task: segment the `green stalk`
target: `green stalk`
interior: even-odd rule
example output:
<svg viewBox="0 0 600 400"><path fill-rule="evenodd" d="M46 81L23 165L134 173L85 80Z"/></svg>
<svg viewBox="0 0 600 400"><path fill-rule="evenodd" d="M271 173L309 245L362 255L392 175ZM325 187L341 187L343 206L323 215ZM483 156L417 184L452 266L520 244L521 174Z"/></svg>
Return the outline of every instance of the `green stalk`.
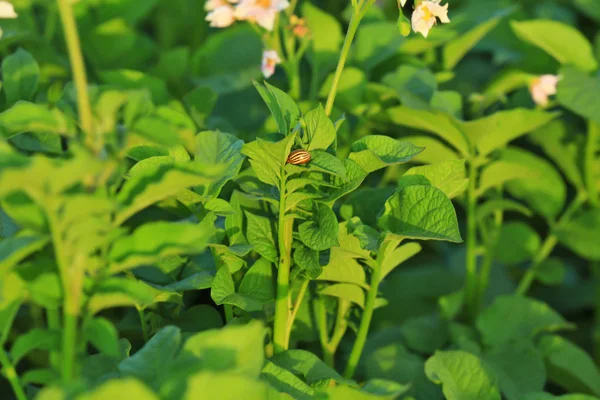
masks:
<svg viewBox="0 0 600 400"><path fill-rule="evenodd" d="M140 319L143 337L144 342L148 342L149 338L145 316L144 310L142 308L138 308L138 314Z"/></svg>
<svg viewBox="0 0 600 400"><path fill-rule="evenodd" d="M591 121L588 124L588 130L587 141L585 151L585 165L584 169L586 185L586 188L588 192L590 203L595 207L600 207L600 199L596 184L594 175L595 171L594 165L597 149L597 144L600 134L600 125Z"/></svg>
<svg viewBox="0 0 600 400"><path fill-rule="evenodd" d="M289 343L291 335L292 328L299 309L302 303L306 293L310 280L306 278L302 283L299 290L293 309L287 324L286 335L286 348L289 348Z"/></svg>
<svg viewBox="0 0 600 400"><path fill-rule="evenodd" d="M287 330L290 311L289 308L289 281L291 262L291 249L293 237L293 219L289 218L287 220L285 215L286 195L286 175L283 169L280 185L279 214L278 223L279 266L277 276L277 289L275 307L275 316L273 334L274 353L277 354L287 350Z"/></svg>
<svg viewBox="0 0 600 400"><path fill-rule="evenodd" d="M72 310L65 309L63 321L62 351L62 365L61 374L65 383L70 382L75 377L76 361L77 322L77 315L72 313Z"/></svg>
<svg viewBox="0 0 600 400"><path fill-rule="evenodd" d="M375 0L368 0L367 4L365 4L365 0L360 0L354 8L354 12L353 12L342 48L340 56L333 79L326 103L325 111L328 116L331 115L339 83L355 36L361 21L371 4L373 4Z"/></svg>
<svg viewBox="0 0 600 400"><path fill-rule="evenodd" d="M323 356L323 360L325 364L333 368L334 364L334 353L329 345L329 338L327 322L327 313L322 299L316 298L314 301L314 305L317 325L319 334L319 338L321 345Z"/></svg>
<svg viewBox="0 0 600 400"><path fill-rule="evenodd" d="M3 347L0 350L0 363L3 367L2 370L3 374L9 382L15 395L17 400L27 400L27 397L23 389L21 384L17 373L6 352Z"/></svg>
<svg viewBox="0 0 600 400"><path fill-rule="evenodd" d="M478 291L477 258L476 250L478 245L477 240L477 224L476 217L477 195L476 191L477 187L477 183L478 167L472 159L469 163L469 182L467 192L467 227L466 250L466 270L465 293L465 302L467 309L468 317L472 319L475 317L476 309L476 296Z"/></svg>
<svg viewBox="0 0 600 400"><path fill-rule="evenodd" d="M93 131L93 120L92 113L88 91L86 72L79 39L76 23L71 6L71 0L57 0L60 15L64 31L71 66L77 94L77 98L79 118L80 125L86 137L86 145L95 152L101 151L102 144Z"/></svg>
<svg viewBox="0 0 600 400"><path fill-rule="evenodd" d="M351 379L354 374L360 360L366 341L373 314L375 303L377 297L379 285L381 280L381 266L378 260L372 267L371 285L369 289L356 340L353 347L344 373L344 378ZM384 251L380 249L380 253L384 253Z"/></svg>
<svg viewBox="0 0 600 400"><path fill-rule="evenodd" d="M592 332L593 337L594 357L596 363L600 365L600 262L594 261L590 262L590 266L592 274L595 284L595 305L594 326Z"/></svg>
<svg viewBox="0 0 600 400"><path fill-rule="evenodd" d="M48 328L55 331L60 331L60 317L58 309L46 309L47 316L47 320ZM60 358L58 352L54 351L50 351L50 363L52 367L58 370L60 363Z"/></svg>
<svg viewBox="0 0 600 400"><path fill-rule="evenodd" d="M549 234L544 241L540 249L534 258L531 266L521 280L517 288L516 293L519 295L525 295L534 281L537 273L537 267L548 258L551 253L558 242L558 238L553 231L560 227L563 224L569 221L572 216L583 204L587 200L587 196L584 192L579 192L573 201L569 206L560 219L551 229Z"/></svg>

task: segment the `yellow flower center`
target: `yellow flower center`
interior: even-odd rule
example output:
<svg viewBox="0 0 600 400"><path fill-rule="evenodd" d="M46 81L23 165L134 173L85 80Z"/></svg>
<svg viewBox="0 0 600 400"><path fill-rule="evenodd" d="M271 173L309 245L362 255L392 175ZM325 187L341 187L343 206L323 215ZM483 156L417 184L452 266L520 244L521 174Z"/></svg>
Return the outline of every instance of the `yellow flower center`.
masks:
<svg viewBox="0 0 600 400"><path fill-rule="evenodd" d="M256 4L261 7L264 8L269 8L271 5L271 0L257 0Z"/></svg>
<svg viewBox="0 0 600 400"><path fill-rule="evenodd" d="M435 19L435 17L431 11L427 6L422 6L423 15L423 19L427 22L429 22L432 18Z"/></svg>

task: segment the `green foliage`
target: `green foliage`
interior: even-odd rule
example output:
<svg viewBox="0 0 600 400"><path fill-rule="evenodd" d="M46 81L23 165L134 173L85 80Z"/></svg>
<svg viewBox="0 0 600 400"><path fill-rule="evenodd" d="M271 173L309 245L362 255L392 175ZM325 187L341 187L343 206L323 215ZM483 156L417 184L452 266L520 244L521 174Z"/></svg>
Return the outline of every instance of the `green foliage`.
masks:
<svg viewBox="0 0 600 400"><path fill-rule="evenodd" d="M433 12L431 1L284 1L286 9L245 17L239 11L252 2L214 2L193 0L12 1L18 17L2 19L0 110L0 391L7 400L102 399L265 399L588 400L600 398L598 299L600 218L599 43L600 7L593 0L523 2L508 0L442 2ZM441 14L446 6L450 23L440 14L429 31L411 32L419 13ZM231 27L217 27L217 21L235 11Z"/></svg>

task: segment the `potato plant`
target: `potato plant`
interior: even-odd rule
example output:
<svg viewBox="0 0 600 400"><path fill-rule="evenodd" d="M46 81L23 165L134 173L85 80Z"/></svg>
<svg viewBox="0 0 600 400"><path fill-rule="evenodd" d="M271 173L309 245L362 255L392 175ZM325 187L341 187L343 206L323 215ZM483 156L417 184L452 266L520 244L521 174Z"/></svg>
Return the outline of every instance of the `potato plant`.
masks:
<svg viewBox="0 0 600 400"><path fill-rule="evenodd" d="M2 399L239 399L594 400L600 396L600 3L592 1L363 0L0 0L0 394Z"/></svg>

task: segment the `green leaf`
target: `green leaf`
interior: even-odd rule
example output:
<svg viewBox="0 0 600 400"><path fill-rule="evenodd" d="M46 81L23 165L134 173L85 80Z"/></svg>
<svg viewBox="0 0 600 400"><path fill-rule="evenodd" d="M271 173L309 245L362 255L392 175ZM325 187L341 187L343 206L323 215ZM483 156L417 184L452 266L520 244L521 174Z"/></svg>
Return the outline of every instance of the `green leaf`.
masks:
<svg viewBox="0 0 600 400"><path fill-rule="evenodd" d="M119 222L123 222L139 211L155 203L178 194L184 189L196 186L214 184L214 176L204 174L191 168L191 166L176 165L171 158L153 157L140 161L130 172L130 177L123 185L117 197L121 209L115 218ZM219 171L209 170L208 173L216 173Z"/></svg>
<svg viewBox="0 0 600 400"><path fill-rule="evenodd" d="M217 131L205 131L199 133L196 137L196 146L197 150L194 158L203 165L221 166L225 169L223 175L215 181L196 189L197 193L201 193L205 196L216 197L227 182L237 176L242 166L244 158L241 152L244 142L233 135Z"/></svg>
<svg viewBox="0 0 600 400"><path fill-rule="evenodd" d="M393 165L407 162L424 150L422 148L415 146L410 143L396 140L387 136L369 135L353 143L351 148L351 152L349 158L354 161L364 170L368 173Z"/></svg>
<svg viewBox="0 0 600 400"><path fill-rule="evenodd" d="M60 379L58 372L52 369L48 368L44 368L42 369L31 369L25 372L21 377L21 384L26 385L31 383L43 386L49 386Z"/></svg>
<svg viewBox="0 0 600 400"><path fill-rule="evenodd" d="M89 341L101 352L113 357L119 357L120 353L118 333L116 329L110 321L104 318L94 318L85 320L83 327L83 337L85 341Z"/></svg>
<svg viewBox="0 0 600 400"><path fill-rule="evenodd" d="M112 263L111 271L121 271L145 264L155 263L167 256L197 254L205 249L213 233L210 228L200 224L165 222L158 222L146 223L139 227L131 234L115 241L109 253L109 257Z"/></svg>
<svg viewBox="0 0 600 400"><path fill-rule="evenodd" d="M274 388L281 392L287 393L295 399L304 400L309 400L314 398L315 393L314 389L305 383L299 378L291 372L267 360L265 365L261 373L261 378L269 383Z"/></svg>
<svg viewBox="0 0 600 400"><path fill-rule="evenodd" d="M246 236L249 242L253 247L255 251L268 260L274 263L278 263L278 253L276 241L272 226L272 219L247 212L245 213L247 220L247 229Z"/></svg>
<svg viewBox="0 0 600 400"><path fill-rule="evenodd" d="M429 379L435 383L442 384L444 395L449 400L478 400L482 399L491 400L500 400L501 398L495 379L492 373L486 369L481 360L472 354L462 351L438 351L425 363L425 371Z"/></svg>
<svg viewBox="0 0 600 400"><path fill-rule="evenodd" d="M244 295L251 297L265 303L273 301L275 296L275 291L272 266L271 262L267 259L261 258L254 263L246 273L239 287L239 292Z"/></svg>
<svg viewBox="0 0 600 400"><path fill-rule="evenodd" d="M458 223L455 210L449 198L440 190L431 186L414 185L406 187L399 190L386 202L385 209L378 222L379 227L389 231L393 234L407 238L430 240L443 240L460 243L462 239L458 229Z"/></svg>
<svg viewBox="0 0 600 400"><path fill-rule="evenodd" d="M573 217L558 226L555 233L561 243L582 257L600 261L600 249L598 246L598 240L600 240L600 210L596 209L590 209L578 213Z"/></svg>
<svg viewBox="0 0 600 400"><path fill-rule="evenodd" d="M523 40L531 44L540 48L549 54L562 64L570 64L578 67L586 71L594 71L599 65L594 57L592 46L582 33L573 27L557 21L543 20L531 20L529 21L512 21L511 25L516 34Z"/></svg>
<svg viewBox="0 0 600 400"><path fill-rule="evenodd" d="M546 285L559 285L563 283L566 273L566 268L564 263L562 259L550 257L538 265L535 269L536 275L536 279Z"/></svg>
<svg viewBox="0 0 600 400"><path fill-rule="evenodd" d="M522 109L496 112L490 116L468 122L462 123L462 128L466 134L476 145L480 155L485 156L493 151L501 148L513 140L537 129L548 123L559 115L558 113L550 113L542 111Z"/></svg>
<svg viewBox="0 0 600 400"><path fill-rule="evenodd" d="M529 140L542 148L545 154L559 167L566 177L576 188L584 188L583 180L579 165L581 157L581 141L578 140L579 136L572 133L563 120L553 120L553 121L528 135ZM589 86L585 86L586 92Z"/></svg>
<svg viewBox="0 0 600 400"><path fill-rule="evenodd" d="M405 136L403 139L419 147L425 148L425 150L414 157L411 161L426 164L432 164L454 160L458 160L459 158L455 151L451 149L441 141L435 138L428 136Z"/></svg>
<svg viewBox="0 0 600 400"><path fill-rule="evenodd" d="M507 211L516 212L524 215L528 217L532 215L531 211L526 207L519 203L515 201L506 199L493 199L487 201L478 207L476 212L478 220L483 220L489 216L493 215L497 211Z"/></svg>
<svg viewBox="0 0 600 400"><path fill-rule="evenodd" d="M383 83L396 91L403 105L415 109L427 110L431 108L430 104L438 88L438 83L434 75L429 69L410 65L400 65L394 72L386 74L383 78Z"/></svg>
<svg viewBox="0 0 600 400"><path fill-rule="evenodd" d="M501 261L509 265L515 265L533 259L541 247L541 239L535 230L524 222L507 222L502 225L497 243L494 252L496 258Z"/></svg>
<svg viewBox="0 0 600 400"><path fill-rule="evenodd" d="M311 42L311 50L310 59L312 64L316 64L316 68L320 71L321 76L327 74L335 65L338 59L339 54L339 50L343 40L343 34L341 25L337 18L328 14L318 7L309 2L303 2L302 7L302 14L305 19L314 39Z"/></svg>
<svg viewBox="0 0 600 400"><path fill-rule="evenodd" d="M475 45L492 30L497 26L501 19L500 17L496 17L478 25L469 31L449 41L443 48L444 69L448 70L452 70Z"/></svg>
<svg viewBox="0 0 600 400"><path fill-rule="evenodd" d="M551 164L544 159L524 150L515 148L508 148L502 152L501 159L514 165L519 165L526 170L534 170L538 172L538 178L527 178L515 180L506 183L506 189L513 196L524 201L534 210L546 218L551 221L561 212L564 206L566 197L566 186L560 174L555 170Z"/></svg>
<svg viewBox="0 0 600 400"><path fill-rule="evenodd" d="M365 24L358 30L356 40L353 46L352 58L365 70L369 71L378 65L396 54L398 48L404 40L398 30L398 26L392 22L384 21L365 21Z"/></svg>
<svg viewBox="0 0 600 400"><path fill-rule="evenodd" d="M205 127L207 123L206 122L212 111L217 100L217 93L209 87L198 87L185 95L182 99L189 111L190 116L193 118L198 127Z"/></svg>
<svg viewBox="0 0 600 400"><path fill-rule="evenodd" d="M314 250L323 251L339 244L338 237L338 223L337 218L333 210L325 204L321 203L315 203L312 211L311 219L300 224L298 228L300 239L306 246Z"/></svg>
<svg viewBox="0 0 600 400"><path fill-rule="evenodd" d="M438 349L443 347L447 342L449 338L448 326L446 322L436 315L424 315L422 316L410 318L403 322L399 330L407 347L411 350L424 354L432 354Z"/></svg>
<svg viewBox="0 0 600 400"><path fill-rule="evenodd" d="M238 307L247 312L260 311L263 309L263 302L253 297L240 293L235 293L235 285L229 270L225 265L218 270L212 283L211 292L211 297L216 304L219 305L225 304Z"/></svg>
<svg viewBox="0 0 600 400"><path fill-rule="evenodd" d="M525 178L531 180L538 178L540 175L540 170L533 168L527 168L519 163L513 163L506 161L492 161L484 167L480 177L479 187L477 190L478 195L483 195L489 190L495 188L500 188L508 182Z"/></svg>
<svg viewBox="0 0 600 400"><path fill-rule="evenodd" d="M315 355L313 353L303 350L289 350L276 355L270 359L272 363L291 372L300 377L309 385L313 385L324 380L332 380L339 383L346 383L345 379L333 369L328 366Z"/></svg>
<svg viewBox="0 0 600 400"><path fill-rule="evenodd" d="M320 104L316 109L310 111L305 114L304 119L309 140L307 151L316 150L316 149L325 150L332 144L333 144L336 138L336 130L331 120L327 115Z"/></svg>
<svg viewBox="0 0 600 400"><path fill-rule="evenodd" d="M541 353L533 345L530 341L519 341L519 342L507 344L492 348L484 357L486 363L498 378L500 390L508 400L522 400L526 394L534 392L542 391L546 382L546 372L543 358Z"/></svg>
<svg viewBox="0 0 600 400"><path fill-rule="evenodd" d="M545 359L548 372L548 376L551 381L561 386L571 392L580 392L591 393L600 397L600 370L589 355L585 351L566 339L555 335L550 335L542 338L539 344L539 348Z"/></svg>
<svg viewBox="0 0 600 400"><path fill-rule="evenodd" d="M593 396L589 395L579 394L570 394L559 396L555 396L551 394L547 393L543 393L539 392L540 393L529 393L522 399L527 400L598 400L598 397Z"/></svg>
<svg viewBox="0 0 600 400"><path fill-rule="evenodd" d="M23 101L19 101L9 109L0 114L0 130L6 139L25 132L44 133L50 133L70 137L74 136L76 131L74 123L72 119L64 114L58 108L49 108L43 105L30 103Z"/></svg>
<svg viewBox="0 0 600 400"><path fill-rule="evenodd" d="M335 297L347 300L359 306L364 309L365 301L365 295L364 290L360 287L352 284L342 283L330 285L319 291L319 294L324 295Z"/></svg>
<svg viewBox="0 0 600 400"><path fill-rule="evenodd" d="M287 162L287 158L294 143L295 135L290 135L277 142L273 142L258 138L256 141L248 143L243 146L242 153L248 156L251 165L258 178L263 182L276 187L280 186L282 169Z"/></svg>
<svg viewBox="0 0 600 400"><path fill-rule="evenodd" d="M454 160L438 163L438 164L414 167L407 171L402 177L399 182L399 188L411 185L430 185L436 187L446 194L451 199L462 194L468 185L468 180L466 176L465 160Z"/></svg>
<svg viewBox="0 0 600 400"><path fill-rule="evenodd" d="M331 154L324 151L318 150L314 150L311 154L311 160L309 165L310 169L312 169L323 172L340 177L342 179L346 178L346 170L342 161L335 156Z"/></svg>
<svg viewBox="0 0 600 400"><path fill-rule="evenodd" d="M156 303L163 302L168 302L181 303L181 295L175 292L164 291L157 289L142 281L138 281L124 278L108 278L97 284L94 288L94 293L89 301L88 308L89 312L93 315L102 310L114 307L134 306L139 309L144 309Z"/></svg>
<svg viewBox="0 0 600 400"><path fill-rule="evenodd" d="M360 186L368 174L358 163L350 159L343 160L346 171L346 177L344 178L335 177L334 182L337 188L332 190L327 198L322 201L327 202L332 202L353 191Z"/></svg>
<svg viewBox="0 0 600 400"><path fill-rule="evenodd" d="M152 392L149 388L136 379L130 378L120 378L116 379L112 379L95 388L91 391L77 397L77 400L100 400L112 398L118 398L123 397L128 399L145 400L159 400L159 397Z"/></svg>
<svg viewBox="0 0 600 400"><path fill-rule="evenodd" d="M484 344L491 346L496 346L524 339L529 339L542 332L553 332L559 330L572 328L572 324L569 323L561 316L547 305L537 300L516 296L505 295L496 298L495 302L480 314L476 322L477 328L481 334Z"/></svg>
<svg viewBox="0 0 600 400"><path fill-rule="evenodd" d="M13 321L26 295L24 283L18 275L14 273L10 273L0 279L0 345L4 345L12 326Z"/></svg>
<svg viewBox="0 0 600 400"><path fill-rule="evenodd" d="M379 396L386 395L392 396L392 398L396 398L409 391L411 386L408 384L405 385L392 381L380 379L371 379L362 387L363 391L374 394L381 395Z"/></svg>
<svg viewBox="0 0 600 400"><path fill-rule="evenodd" d="M588 118L600 124L600 116L596 111L595 105L600 101L600 78L590 76L586 73L576 68L570 67L566 67L560 70L561 79L558 84L557 93L557 101L566 108L583 117Z"/></svg>
<svg viewBox="0 0 600 400"><path fill-rule="evenodd" d="M293 258L294 262L300 269L304 273L311 279L315 279L321 274L322 270L319 260L319 252L311 249L303 245L298 246L293 254Z"/></svg>
<svg viewBox="0 0 600 400"><path fill-rule="evenodd" d="M174 360L180 348L182 339L180 330L173 326L166 326L158 331L143 347L132 356L119 363L118 370L123 376L133 376L152 386L156 384L160 379L168 373L168 367Z"/></svg>
<svg viewBox="0 0 600 400"><path fill-rule="evenodd" d="M7 104L11 105L15 103L19 100L31 100L37 89L40 77L40 69L38 64L32 55L20 47L17 51L2 60L2 82Z"/></svg>
<svg viewBox="0 0 600 400"><path fill-rule="evenodd" d="M468 139L459 127L458 122L448 114L438 111L415 110L404 106L400 106L391 108L387 110L388 115L392 122L398 125L406 126L411 128L424 130L434 134L453 146L462 156L467 157L470 153Z"/></svg>
<svg viewBox="0 0 600 400"><path fill-rule="evenodd" d="M380 254L379 257L383 257L381 264L381 278L382 280L391 272L397 267L420 252L422 248L420 244L414 242L410 242L393 249L393 251L384 254Z"/></svg>
<svg viewBox="0 0 600 400"><path fill-rule="evenodd" d="M206 372L202 372L190 377L187 381L185 394L181 400L196 400L200 392L203 397L222 400L236 400L240 399L255 400L283 400L285 397L266 383L240 375L226 374L215 374Z"/></svg>
<svg viewBox="0 0 600 400"><path fill-rule="evenodd" d="M265 360L264 355L264 339L266 330L261 322L255 320L243 325L229 325L219 330L208 330L192 336L186 340L179 357L185 359L193 357L201 363L203 370L216 371L226 371L230 374L242 374L252 378L257 378L260 374Z"/></svg>
<svg viewBox="0 0 600 400"><path fill-rule="evenodd" d="M60 349L60 332L56 331L35 328L28 331L28 332L17 337L11 348L10 353L14 365L18 364L21 359L33 350L47 350L52 351Z"/></svg>
<svg viewBox="0 0 600 400"><path fill-rule="evenodd" d="M25 258L46 246L49 241L49 237L29 234L20 235L11 237L0 240L0 277L3 277L7 273L15 266Z"/></svg>
<svg viewBox="0 0 600 400"><path fill-rule="evenodd" d="M264 86L255 82L254 84L259 93L267 105L271 113L275 119L280 133L286 136L294 129L301 115L299 108L294 101L288 94L264 81Z"/></svg>
<svg viewBox="0 0 600 400"><path fill-rule="evenodd" d="M347 221L354 217L358 217L365 224L369 226L376 226L380 210L384 207L386 201L396 190L392 187L386 187L382 188L361 188L355 191L345 198L340 209L340 216Z"/></svg>

